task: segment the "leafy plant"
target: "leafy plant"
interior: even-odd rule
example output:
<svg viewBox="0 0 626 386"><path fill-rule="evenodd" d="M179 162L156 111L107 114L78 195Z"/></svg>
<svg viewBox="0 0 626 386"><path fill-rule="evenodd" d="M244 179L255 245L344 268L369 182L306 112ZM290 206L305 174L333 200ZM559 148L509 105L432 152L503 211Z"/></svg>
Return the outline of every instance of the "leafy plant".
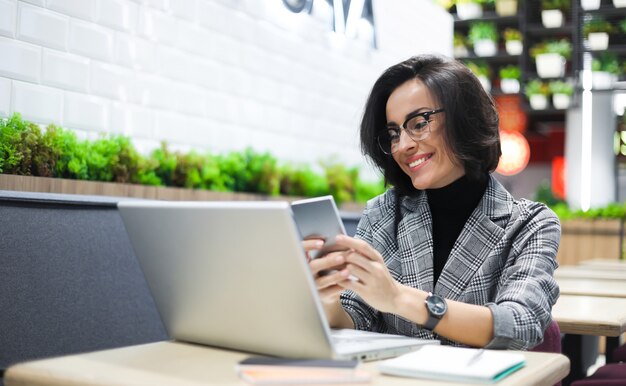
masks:
<svg viewBox="0 0 626 386"><path fill-rule="evenodd" d="M618 22L618 24L619 28L622 33L626 33L626 18L623 19Z"/></svg>
<svg viewBox="0 0 626 386"><path fill-rule="evenodd" d="M551 93L554 94L559 94L572 95L573 93L573 87L570 83L560 80L555 80L550 82L549 82L548 86Z"/></svg>
<svg viewBox="0 0 626 386"><path fill-rule="evenodd" d="M322 164L321 174L306 166L281 166L270 153L258 153L250 148L240 152L232 152L225 155L200 154L195 152L184 153L170 150L165 142L146 157L138 153L129 138L121 136L103 136L93 141L79 140L73 132L50 124L44 131L37 125L22 119L18 113L9 118L0 120L0 173L4 173L101 181L126 182L160 186L170 186L221 191L233 191L259 193L270 195L284 194L302 196L316 196L333 194L337 202L358 200L365 201L385 191L382 180L377 182L365 182L358 180L358 168L349 168L333 159Z"/></svg>
<svg viewBox="0 0 626 386"><path fill-rule="evenodd" d="M621 70L617 56L615 54L607 52L603 52L592 60L592 71L601 71L606 72L617 75L621 75Z"/></svg>
<svg viewBox="0 0 626 386"><path fill-rule="evenodd" d="M521 77L521 71L519 67L515 65L506 65L508 66L501 67L499 70L499 77L502 79L514 79L519 80Z"/></svg>
<svg viewBox="0 0 626 386"><path fill-rule="evenodd" d="M498 34L497 29L495 23L491 22L471 22L470 25L468 35L468 40L473 44L480 40L489 40L497 42L498 38Z"/></svg>
<svg viewBox="0 0 626 386"><path fill-rule="evenodd" d="M461 47L466 47L467 45L467 41L466 37L462 34L458 32L455 32L453 38L453 46L456 47L463 46Z"/></svg>
<svg viewBox="0 0 626 386"><path fill-rule="evenodd" d="M49 156L51 151L49 146L42 141L42 136L41 129L35 124L24 121L18 113L5 120L0 120L0 173L28 175L43 175L51 178L54 165L54 158Z"/></svg>
<svg viewBox="0 0 626 386"><path fill-rule="evenodd" d="M544 10L558 10L565 11L569 9L570 7L570 0L541 0L541 9Z"/></svg>
<svg viewBox="0 0 626 386"><path fill-rule="evenodd" d="M525 95L529 97L533 95L540 95L549 96L549 89L548 85L544 82L538 79L530 80L526 85L525 90Z"/></svg>
<svg viewBox="0 0 626 386"><path fill-rule="evenodd" d="M564 38L559 40L549 40L537 43L530 48L530 54L532 58L536 58L537 55L547 53L555 53L559 54L567 59L571 57L572 48L572 44L569 40Z"/></svg>
<svg viewBox="0 0 626 386"><path fill-rule="evenodd" d="M307 166L301 167L296 169L291 166L284 166L281 172L280 193L285 195L302 196L318 196L330 194L330 191L327 179L323 176L314 172Z"/></svg>
<svg viewBox="0 0 626 386"><path fill-rule="evenodd" d="M588 37L589 33L595 33L600 32L613 33L615 29L611 23L605 20L602 16L597 15L585 20L583 24L583 33L584 37Z"/></svg>
<svg viewBox="0 0 626 386"><path fill-rule="evenodd" d="M355 196L356 182L358 179L358 168L348 168L334 160L322 161L321 165L324 169L330 192L338 203L352 200Z"/></svg>
<svg viewBox="0 0 626 386"><path fill-rule="evenodd" d="M466 65L477 77L482 76L486 77L490 77L491 73L491 69L487 63L486 61L480 60L472 60L470 61L466 61L465 63Z"/></svg>
<svg viewBox="0 0 626 386"><path fill-rule="evenodd" d="M521 33L518 29L509 27L510 28L506 28L503 32L503 36L505 41L521 41L522 37Z"/></svg>

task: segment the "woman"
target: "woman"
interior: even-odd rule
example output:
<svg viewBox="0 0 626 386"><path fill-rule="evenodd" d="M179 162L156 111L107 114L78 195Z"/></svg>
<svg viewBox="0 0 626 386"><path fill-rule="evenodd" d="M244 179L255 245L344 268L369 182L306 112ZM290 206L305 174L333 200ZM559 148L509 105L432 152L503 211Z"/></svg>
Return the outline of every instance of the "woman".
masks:
<svg viewBox="0 0 626 386"><path fill-rule="evenodd" d="M338 237L337 243L348 250L309 262L331 327L360 329L426 338L440 338L443 343L492 348L528 349L542 342L544 332L551 321L551 308L560 294L553 276L560 235L560 223L554 213L543 205L526 200L515 200L490 174L496 167L501 153L496 109L492 100L472 73L463 64L438 56L423 55L411 58L386 70L374 85L365 107L360 129L362 150L382 172L387 183L394 187L367 203L355 237ZM307 241L304 249L318 249L321 242ZM333 268L329 275L319 274Z"/></svg>

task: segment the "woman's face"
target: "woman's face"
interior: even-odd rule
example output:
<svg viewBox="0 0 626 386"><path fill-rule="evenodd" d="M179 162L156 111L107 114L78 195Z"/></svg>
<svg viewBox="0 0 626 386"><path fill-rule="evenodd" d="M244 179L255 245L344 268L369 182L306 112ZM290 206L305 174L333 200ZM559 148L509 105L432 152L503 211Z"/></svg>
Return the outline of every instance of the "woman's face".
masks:
<svg viewBox="0 0 626 386"><path fill-rule="evenodd" d="M410 178L414 187L419 190L440 188L450 184L465 174L464 168L448 148L444 140L443 133L445 122L445 113L430 115L430 135L421 141L417 142L410 138L404 129L400 131L400 138L392 157L400 167ZM388 126L398 127L406 121L407 117L417 112L426 112L445 107L438 104L432 97L426 86L420 81L415 78L404 83L392 92L386 104L386 113Z"/></svg>

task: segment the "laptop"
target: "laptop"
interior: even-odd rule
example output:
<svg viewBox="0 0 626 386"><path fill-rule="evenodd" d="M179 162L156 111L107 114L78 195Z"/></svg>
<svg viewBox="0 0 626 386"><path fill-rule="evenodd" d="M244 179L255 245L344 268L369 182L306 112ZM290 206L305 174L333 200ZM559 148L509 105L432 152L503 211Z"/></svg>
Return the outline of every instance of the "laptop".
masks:
<svg viewBox="0 0 626 386"><path fill-rule="evenodd" d="M341 329L332 336L301 245L301 239L288 202L201 202L123 201L118 204L120 213L163 322L170 336L177 340L274 356L298 358L326 358L372 360L396 356L439 341Z"/></svg>

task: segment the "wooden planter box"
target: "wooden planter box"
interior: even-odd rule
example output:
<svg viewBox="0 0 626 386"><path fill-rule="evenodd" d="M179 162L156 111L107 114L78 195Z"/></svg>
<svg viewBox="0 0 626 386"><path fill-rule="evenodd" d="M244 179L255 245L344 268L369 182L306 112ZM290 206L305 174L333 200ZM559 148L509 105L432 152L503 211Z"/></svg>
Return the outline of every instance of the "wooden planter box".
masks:
<svg viewBox="0 0 626 386"><path fill-rule="evenodd" d="M225 201L258 200L278 200L291 201L301 198L290 196L271 196L251 193L229 192L220 192L204 190L169 187L160 187L131 184L75 180L69 179L51 178L0 174L0 190L21 191L64 194L97 195L165 200L186 201ZM340 209L345 212L361 213L364 208L364 204L354 203L344 203L340 205Z"/></svg>
<svg viewBox="0 0 626 386"><path fill-rule="evenodd" d="M562 229L561 240L557 259L560 265L574 265L583 260L587 260L596 258L620 260L622 253L622 242L624 235L624 227L622 221L617 219L601 219L587 220L580 219L576 220L566 220L561 223Z"/></svg>

